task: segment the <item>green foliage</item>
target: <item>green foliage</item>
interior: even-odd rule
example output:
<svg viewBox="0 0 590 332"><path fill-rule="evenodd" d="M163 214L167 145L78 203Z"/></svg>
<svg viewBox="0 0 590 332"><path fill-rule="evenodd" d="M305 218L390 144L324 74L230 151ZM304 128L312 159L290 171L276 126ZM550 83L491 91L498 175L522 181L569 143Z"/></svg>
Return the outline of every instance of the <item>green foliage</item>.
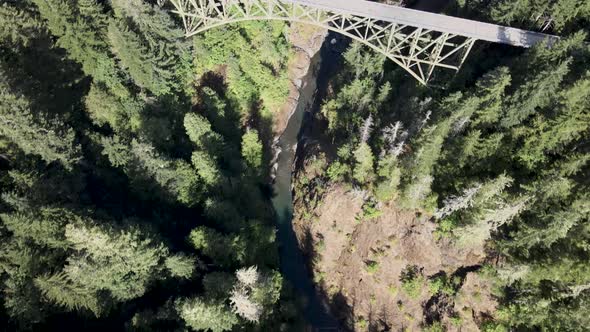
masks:
<svg viewBox="0 0 590 332"><path fill-rule="evenodd" d="M425 332L445 332L446 330L442 322L438 321L436 321L431 324L424 327L422 331Z"/></svg>
<svg viewBox="0 0 590 332"><path fill-rule="evenodd" d="M431 192L431 184L433 180L432 174L434 166L440 155L443 143L450 130L451 124L451 119L443 121L435 126L426 129L422 135L422 141L417 144L421 147L416 153L410 167L406 172L410 177L405 187L402 201L405 208L415 208L421 206ZM452 102L452 99L447 101L445 102Z"/></svg>
<svg viewBox="0 0 590 332"><path fill-rule="evenodd" d="M253 21L234 26L229 26L222 29L213 29L208 31L202 36L195 38L195 65L199 74L213 70L220 66L224 66L226 70L228 89L231 94L239 104L243 112L247 112L261 99L265 107L265 112L274 110L281 106L288 96L289 84L285 69L287 65L289 50L284 34L285 24L281 22L275 22Z"/></svg>
<svg viewBox="0 0 590 332"><path fill-rule="evenodd" d="M362 219L369 220L374 219L379 217L384 213L377 207L377 203L372 201L368 201L363 204L362 209Z"/></svg>
<svg viewBox="0 0 590 332"><path fill-rule="evenodd" d="M402 173L397 160L393 155L388 157L382 158L379 161L378 174L380 179L377 184L374 190L375 197L381 202L388 202L397 199L399 195L399 188Z"/></svg>
<svg viewBox="0 0 590 332"><path fill-rule="evenodd" d="M428 286L430 294L433 295L440 293L450 296L454 295L456 291L455 290L456 286L457 287L461 285L454 285L454 280L450 280L446 275L442 275L430 280Z"/></svg>
<svg viewBox="0 0 590 332"><path fill-rule="evenodd" d="M366 268L367 273L372 274L370 275L377 273L379 270L379 263L375 261L370 261L365 264L366 265L365 270Z"/></svg>
<svg viewBox="0 0 590 332"><path fill-rule="evenodd" d="M197 331L205 330L209 330L213 332L231 331L233 327L239 323L238 317L228 308L228 306L220 302L208 301L201 298L192 298L179 300L175 304L175 308L179 315L189 327Z"/></svg>
<svg viewBox="0 0 590 332"><path fill-rule="evenodd" d="M188 48L184 39L183 33L174 23L167 13L157 7L148 4L140 0L125 1L121 0L115 0L111 2L117 18L110 21L108 28L108 35L113 52L120 61L121 65L127 70L135 83L140 87L146 89L156 95L166 94L179 90L179 75L188 66Z"/></svg>
<svg viewBox="0 0 590 332"><path fill-rule="evenodd" d="M0 205L0 288L3 306L0 318L9 330L54 330L57 322L52 315L68 313L75 327L86 324L93 317L118 316L133 317L126 328L156 331L184 320L187 328L226 331L244 323L230 308L230 298L237 285L236 278L214 272L256 264L266 268L247 296L261 308L259 319L263 326L282 314L277 310L282 288L282 276L272 270L278 263L275 229L267 195L259 188L264 165L262 146L257 130L252 129L241 138L246 120L262 132L272 120L269 113L283 105L291 86L286 71L290 49L283 34L287 25L255 22L223 31L201 41L214 47L197 49L222 57L195 57L178 21L167 10L151 1L29 0L20 2L9 1L0 5L0 63L2 74L0 85L0 178L3 201ZM192 240L204 225L211 225L198 247L201 258L184 250L183 233L196 226ZM226 81L219 85L195 74L194 64L200 76L210 69L225 75ZM202 258L209 273L204 280L204 292L193 285ZM104 328L121 328L121 320L105 320ZM171 300L164 304L153 299L171 293ZM187 294L188 299L176 299L177 294ZM159 233L156 240L147 230ZM173 277L186 281L166 281ZM173 255L164 243L175 249Z"/></svg>
<svg viewBox="0 0 590 332"><path fill-rule="evenodd" d="M174 277L189 279L192 277L196 269L197 260L193 257L189 257L183 254L175 254L177 255L170 256L166 258L164 263L167 270L169 270L170 274Z"/></svg>
<svg viewBox="0 0 590 332"><path fill-rule="evenodd" d="M29 46L31 42L38 34L38 32L43 30L43 26L42 22L32 15L29 11L14 7L7 3L0 4L0 43L4 44L5 43L15 45L21 44L25 46Z"/></svg>
<svg viewBox="0 0 590 332"><path fill-rule="evenodd" d="M148 238L137 229L118 230L105 229L97 226L68 224L66 228L66 237L75 253L68 258L63 271L69 280L79 287L96 292L103 290L108 290L111 296L117 301L124 301L139 297L145 293L150 283L157 278L160 270L164 267L162 263L167 254L167 250L163 245Z"/></svg>
<svg viewBox="0 0 590 332"><path fill-rule="evenodd" d="M65 236L65 225L69 222L79 220L79 217L67 210L62 208L42 208L35 211L28 210L16 212L9 214L0 214L4 226L16 237L29 240L40 246L45 246L56 249L66 249L68 246Z"/></svg>
<svg viewBox="0 0 590 332"><path fill-rule="evenodd" d="M345 175L349 173L350 169L346 165L346 164L336 161L331 164L328 168L326 172L331 181L336 182L338 182L344 179Z"/></svg>
<svg viewBox="0 0 590 332"><path fill-rule="evenodd" d="M351 134L359 131L367 117L384 104L389 96L391 88L389 82L381 83L379 78L382 72L383 58L373 53L363 51L359 43L353 43L344 55L346 66L337 79L337 90L334 97L323 104L321 110L322 115L328 122L328 131L340 141L345 141L350 138Z"/></svg>
<svg viewBox="0 0 590 332"><path fill-rule="evenodd" d="M368 144L362 142L357 149L353 153L355 160L355 164L353 172L353 176L355 180L362 184L369 182L373 177L374 170L373 169L373 154Z"/></svg>
<svg viewBox="0 0 590 332"><path fill-rule="evenodd" d="M75 141L75 134L73 130L57 120L49 120L47 116L42 114L36 116L32 114L29 103L23 97L18 95L11 91L7 83L4 73L0 71L0 135L7 137L10 141L17 145L23 152L40 156L45 162L50 163L56 161L60 161L65 168L70 169L79 161L81 153L81 148Z"/></svg>
<svg viewBox="0 0 590 332"><path fill-rule="evenodd" d="M93 84L85 100L86 109L89 115L95 124L102 126L108 124L114 130L118 132L135 131L139 129L141 120L139 115L142 105L138 102L131 99L121 99L114 95L106 88L99 84Z"/></svg>
<svg viewBox="0 0 590 332"><path fill-rule="evenodd" d="M166 92L166 86L162 83L166 80L156 75L156 72L146 57L154 55L149 52L147 48L142 45L142 41L138 35L127 26L125 21L121 20L111 20L108 27L108 36L111 46L113 52L120 61L123 69L128 72L138 86L158 93L162 91Z"/></svg>
<svg viewBox="0 0 590 332"><path fill-rule="evenodd" d="M33 283L31 275L37 272L40 262L38 252L33 250L26 246L22 242L12 241L3 241L2 245L0 265L0 273L4 278L2 286L3 295L3 303L7 314L13 319L18 321L23 326L29 326L40 322L46 317L40 299L40 295Z"/></svg>
<svg viewBox="0 0 590 332"><path fill-rule="evenodd" d="M251 169L255 171L260 172L263 161L263 147L256 130L249 130L243 135L242 142L242 156L247 166Z"/></svg>
<svg viewBox="0 0 590 332"><path fill-rule="evenodd" d="M220 178L220 172L215 161L211 157L210 155L205 152L199 151L194 151L191 158L192 164L200 178L208 185L213 185L217 184Z"/></svg>
<svg viewBox="0 0 590 332"><path fill-rule="evenodd" d="M578 19L582 19L590 17L590 6L587 2L579 0L521 0L511 1L504 0L495 2L491 10L491 16L493 19L506 24L510 24L516 22L525 22L528 27L535 25L541 28L552 26L558 31L563 29Z"/></svg>
<svg viewBox="0 0 590 332"><path fill-rule="evenodd" d="M86 1L83 13L69 1L61 0L32 0L37 6L42 17L47 21L47 25L52 34L58 37L57 45L67 50L70 57L81 64L85 73L91 76L97 81L103 83L113 94L126 99L130 93L123 83L123 76L118 69L113 58L109 54L109 46L106 40L107 20L100 5L92 1Z"/></svg>
<svg viewBox="0 0 590 332"><path fill-rule="evenodd" d="M424 282L424 278L418 266L413 265L409 265L403 270L400 276L401 287L404 291L410 298L415 299L421 295L423 287Z"/></svg>
<svg viewBox="0 0 590 332"><path fill-rule="evenodd" d="M103 139L102 143L104 147L103 154L107 155L113 166L122 167L129 175L134 183L135 190L144 195L148 193L152 196L154 189L156 193L160 192L164 199L170 200L175 200L189 206L196 204L200 197L199 180L195 171L189 164L182 160L173 160L160 155L155 148L146 142L141 142L133 139L130 147L122 142L118 137L111 138Z"/></svg>
<svg viewBox="0 0 590 332"><path fill-rule="evenodd" d="M245 251L246 250L244 240L239 237L241 236L226 236L210 228L201 226L196 228L191 232L189 237L191 244L205 255L213 259L218 264L222 266L232 266L236 261L240 261L244 259Z"/></svg>
<svg viewBox="0 0 590 332"><path fill-rule="evenodd" d="M207 144L210 141L214 141L220 139L219 135L212 130L210 122L206 118L199 114L193 113L186 113L184 120L184 126L187 134L192 142L193 142L199 146Z"/></svg>
<svg viewBox="0 0 590 332"><path fill-rule="evenodd" d="M89 312L102 317L134 317L127 327L144 330L163 330L181 320L187 325L173 328L220 331L251 329L278 331L286 324L266 325L277 312L283 278L273 270L278 262L276 236L267 195L259 188L265 165L262 137L266 137L272 114L287 99L290 83L286 71L290 53L284 23L252 22L215 29L196 37L192 50L177 20L152 0L29 0L3 2L0 6L0 181L3 201L0 205L0 283L3 307L0 316L7 330L54 330L64 311L82 311L72 324L86 327ZM492 322L485 322L481 329L493 331L521 330L580 331L590 325L587 314L588 292L588 142L590 95L589 54L585 33L570 33L588 24L590 8L586 1L576 0L462 1L462 14L488 13L491 19L511 25L560 31L561 41L552 46L519 51L480 45L460 76L444 87L417 88L375 54L355 43L344 53L344 65L331 80L329 92L319 115L327 126L325 141L331 166L314 165L315 172L336 181L351 181L375 195L363 205L363 219L379 216L376 203L413 209L426 217L477 185L478 191L440 220L437 235L449 237L457 246L483 248L500 255L502 264L490 276L501 305ZM421 295L426 281L416 266L408 266L401 275L402 288L411 298ZM429 292L452 294L458 283L443 276L428 283ZM207 267L202 290L192 280L202 259ZM195 226L189 237L199 256L183 251L185 235ZM106 319L104 329L121 328L119 319ZM368 263L367 272L377 273L378 263ZM247 321L260 322L260 326L240 326ZM163 237L155 240L144 227ZM173 295L167 304L160 303L168 293ZM186 281L163 282L173 276ZM359 319L361 329L369 322Z"/></svg>
<svg viewBox="0 0 590 332"><path fill-rule="evenodd" d="M83 309L88 310L98 317L104 312L105 305L93 290L89 288L83 287L69 281L67 276L63 273L59 273L51 276L41 276L35 279L35 284L48 300L70 311Z"/></svg>

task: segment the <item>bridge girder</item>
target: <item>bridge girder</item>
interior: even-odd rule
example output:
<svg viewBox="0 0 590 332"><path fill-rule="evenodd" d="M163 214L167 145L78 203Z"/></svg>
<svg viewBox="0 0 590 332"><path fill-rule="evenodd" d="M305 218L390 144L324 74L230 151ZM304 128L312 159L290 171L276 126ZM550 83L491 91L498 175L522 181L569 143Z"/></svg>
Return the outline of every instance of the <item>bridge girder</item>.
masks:
<svg viewBox="0 0 590 332"><path fill-rule="evenodd" d="M448 69L458 71L465 60L476 40L473 38L390 22L318 8L281 0L170 0L175 8L174 12L182 18L187 36L192 36L222 25L255 20L280 20L313 25L339 33L362 43L387 57L403 68L421 83L426 85L437 68Z"/></svg>

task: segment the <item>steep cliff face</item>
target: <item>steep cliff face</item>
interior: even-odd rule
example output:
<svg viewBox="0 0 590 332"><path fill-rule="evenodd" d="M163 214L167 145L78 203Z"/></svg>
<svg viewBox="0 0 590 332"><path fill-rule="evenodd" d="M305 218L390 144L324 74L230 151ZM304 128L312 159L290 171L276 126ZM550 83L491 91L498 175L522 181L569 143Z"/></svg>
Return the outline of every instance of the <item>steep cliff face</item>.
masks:
<svg viewBox="0 0 590 332"><path fill-rule="evenodd" d="M288 35L288 39L294 48L293 56L290 60L288 68L288 76L291 83L289 94L287 101L273 117L273 133L275 142L284 131L288 123L289 118L294 112L297 107L300 96L300 90L302 86L302 80L312 68L311 63L312 59L320 49L327 34L327 31L310 25L305 25L297 23L293 23L289 29Z"/></svg>
<svg viewBox="0 0 590 332"><path fill-rule="evenodd" d="M445 326L447 331L476 331L495 311L496 304L483 274L477 272L487 260L484 247L461 248L436 232L436 225L430 217L417 211L402 210L393 204L376 204L370 200L366 192L354 189L344 184L331 183L326 175L330 146L322 140L321 135L310 133L307 146L300 149L299 163L294 180L294 214L293 225L301 247L307 257L316 285L331 306L334 315L354 331L420 331L437 322Z"/></svg>

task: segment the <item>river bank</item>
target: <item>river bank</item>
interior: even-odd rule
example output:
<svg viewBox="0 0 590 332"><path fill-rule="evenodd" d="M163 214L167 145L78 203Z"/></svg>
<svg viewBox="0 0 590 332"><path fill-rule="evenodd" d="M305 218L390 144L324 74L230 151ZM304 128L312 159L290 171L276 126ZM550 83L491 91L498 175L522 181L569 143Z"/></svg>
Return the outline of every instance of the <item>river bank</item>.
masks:
<svg viewBox="0 0 590 332"><path fill-rule="evenodd" d="M300 131L303 120L314 104L317 88L318 77L325 73L322 69L322 55L320 50L325 42L326 32L315 28L304 27L295 25L290 34L290 41L298 50L291 64L289 74L292 84L288 102L281 110L274 122L273 131L276 135L273 144L274 156L271 174L274 195L272 203L277 215L278 239L282 274L289 282L297 295L304 304L304 315L307 326L313 330L319 329L339 331L337 323L329 313L327 305L318 295L307 268L306 260L299 248L298 242L291 224L293 212L292 206L292 187L291 183L295 154L298 144Z"/></svg>

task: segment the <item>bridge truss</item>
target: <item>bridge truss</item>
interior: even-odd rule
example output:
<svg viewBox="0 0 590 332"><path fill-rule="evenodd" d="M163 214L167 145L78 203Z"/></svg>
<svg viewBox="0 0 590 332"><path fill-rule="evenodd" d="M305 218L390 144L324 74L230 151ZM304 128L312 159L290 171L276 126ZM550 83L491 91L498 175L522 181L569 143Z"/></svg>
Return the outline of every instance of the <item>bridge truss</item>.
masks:
<svg viewBox="0 0 590 332"><path fill-rule="evenodd" d="M437 67L458 71L477 39L472 37L402 24L338 11L333 9L310 6L303 2L279 0L170 0L175 8L174 12L181 16L188 37L223 25L254 20L278 20L310 24L340 33L364 44L387 57L406 70L422 84L426 85Z"/></svg>

